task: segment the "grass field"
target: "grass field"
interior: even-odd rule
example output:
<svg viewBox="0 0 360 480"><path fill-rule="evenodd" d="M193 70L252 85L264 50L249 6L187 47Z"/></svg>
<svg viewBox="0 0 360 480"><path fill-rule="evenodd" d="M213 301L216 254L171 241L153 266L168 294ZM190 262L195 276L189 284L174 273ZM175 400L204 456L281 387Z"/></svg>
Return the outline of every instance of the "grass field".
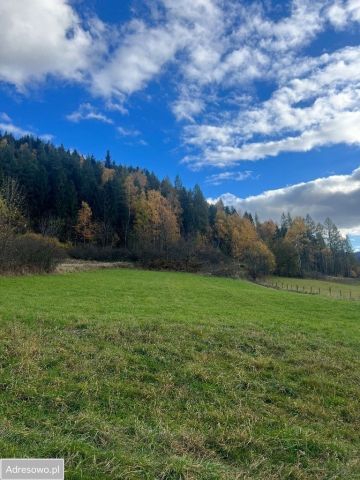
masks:
<svg viewBox="0 0 360 480"><path fill-rule="evenodd" d="M100 270L85 273L0 279L0 457L65 457L67 479L251 480L255 479L360 479L360 303L274 290L246 282L184 274L123 270Z"/></svg>
<svg viewBox="0 0 360 480"><path fill-rule="evenodd" d="M289 278L270 276L264 279L264 284L285 290L298 291L301 293L305 292L306 293L318 294L323 296L347 300L356 300L360 301L360 279L344 279L336 278L324 280L308 279L304 278Z"/></svg>

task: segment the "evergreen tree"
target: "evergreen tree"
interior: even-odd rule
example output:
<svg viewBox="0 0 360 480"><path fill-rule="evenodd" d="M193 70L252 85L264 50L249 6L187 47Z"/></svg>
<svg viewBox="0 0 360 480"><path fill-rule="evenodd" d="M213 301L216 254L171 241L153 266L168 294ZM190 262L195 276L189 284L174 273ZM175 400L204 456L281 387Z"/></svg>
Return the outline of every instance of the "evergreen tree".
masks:
<svg viewBox="0 0 360 480"><path fill-rule="evenodd" d="M110 152L108 149L106 154L105 161L105 168L111 169L112 167L113 169L113 163L111 157Z"/></svg>
<svg viewBox="0 0 360 480"><path fill-rule="evenodd" d="M181 239L189 253L194 245L211 248L248 265L249 272L253 261L254 274L264 268L272 269L272 252L276 258L276 273L284 275L301 275L315 272L330 275L353 275L357 267L349 239L343 238L335 224L328 218L324 224L316 224L310 216L293 218L288 214L282 214L280 226L271 220L260 222L256 214L255 221L248 211L241 217L233 207L225 206L220 202L216 205L209 205L198 185L191 189L186 189L178 175L173 185L168 177L160 181L154 173L137 168L115 165L108 150L104 162L96 161L94 157L84 157L77 152L67 150L28 136L16 140L12 135L0 135L0 184L4 185L7 181L16 182L25 201L22 216L27 228L44 235L56 235L61 241L74 241L77 235L83 243L94 242L104 246L111 245L131 247L142 238L154 248L167 249L169 244ZM0 214L3 226L8 211L3 193L0 202Z"/></svg>

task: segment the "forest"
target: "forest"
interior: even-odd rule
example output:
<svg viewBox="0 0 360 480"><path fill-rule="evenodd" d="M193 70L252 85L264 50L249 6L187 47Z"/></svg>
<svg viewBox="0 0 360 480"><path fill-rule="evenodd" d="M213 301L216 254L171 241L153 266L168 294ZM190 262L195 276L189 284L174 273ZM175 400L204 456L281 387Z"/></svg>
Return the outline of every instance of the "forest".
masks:
<svg viewBox="0 0 360 480"><path fill-rule="evenodd" d="M115 163L108 152L102 161L29 136L16 139L10 134L0 135L0 267L2 271L13 270L30 258L45 257L44 252L50 252L45 269L52 270L52 253L56 251L76 258L114 260L129 259L136 260L149 267L191 271L202 270L217 274L241 271L254 278L273 272L285 276L359 276L359 264L348 238L342 237L336 225L328 218L321 224L314 221L310 216L293 218L285 211L279 224L272 220L260 221L261 212L254 216L247 212L239 212L220 203L208 204L198 184L191 189L186 188L178 176L173 182L168 178L160 179L152 172Z"/></svg>

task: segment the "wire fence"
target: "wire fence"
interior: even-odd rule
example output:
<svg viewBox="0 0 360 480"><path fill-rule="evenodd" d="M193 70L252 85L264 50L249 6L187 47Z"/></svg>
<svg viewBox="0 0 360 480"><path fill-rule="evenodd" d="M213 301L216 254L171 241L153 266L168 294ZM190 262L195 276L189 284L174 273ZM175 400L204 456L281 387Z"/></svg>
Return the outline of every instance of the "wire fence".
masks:
<svg viewBox="0 0 360 480"><path fill-rule="evenodd" d="M315 295L319 295L326 296L342 300L360 301L360 291L358 292L354 291L350 289L333 287L334 286L319 286L295 284L290 282L274 281L264 281L259 283L263 286L279 290L284 290L288 291L302 294Z"/></svg>

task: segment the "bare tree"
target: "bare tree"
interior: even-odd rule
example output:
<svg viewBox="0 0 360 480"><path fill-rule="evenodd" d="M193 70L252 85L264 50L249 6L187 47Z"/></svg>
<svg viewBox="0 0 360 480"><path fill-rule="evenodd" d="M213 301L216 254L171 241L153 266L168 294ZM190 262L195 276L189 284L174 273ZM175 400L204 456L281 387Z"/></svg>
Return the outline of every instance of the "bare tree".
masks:
<svg viewBox="0 0 360 480"><path fill-rule="evenodd" d="M12 240L15 234L24 232L26 229L26 222L23 214L24 204L24 198L20 186L14 179L6 178L0 185L0 265L4 266L12 262L11 246Z"/></svg>

